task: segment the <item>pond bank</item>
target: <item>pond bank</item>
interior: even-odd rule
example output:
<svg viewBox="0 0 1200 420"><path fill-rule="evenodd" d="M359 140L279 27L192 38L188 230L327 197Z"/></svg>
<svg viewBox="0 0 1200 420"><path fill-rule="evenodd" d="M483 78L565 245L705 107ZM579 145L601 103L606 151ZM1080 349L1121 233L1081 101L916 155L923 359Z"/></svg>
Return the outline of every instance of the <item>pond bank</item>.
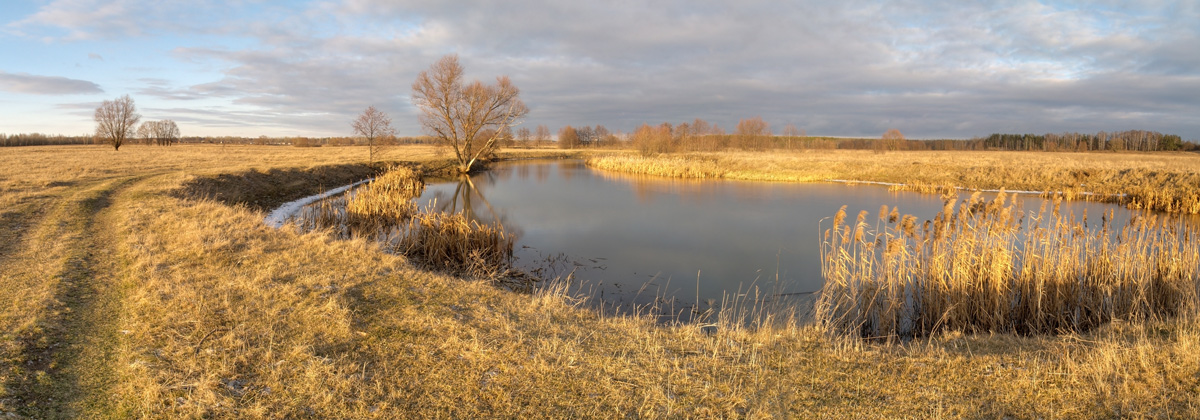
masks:
<svg viewBox="0 0 1200 420"><path fill-rule="evenodd" d="M1066 198L1118 203L1131 208L1200 215L1200 156L1192 153L1088 153L925 151L875 153L867 151L811 150L805 151L697 153L662 155L651 157L628 155L596 157L588 160L588 166L620 172L682 178L704 178L796 182L822 182L830 180L847 180L895 184L896 189L924 192L941 192L948 187L982 190L1056 191Z"/></svg>

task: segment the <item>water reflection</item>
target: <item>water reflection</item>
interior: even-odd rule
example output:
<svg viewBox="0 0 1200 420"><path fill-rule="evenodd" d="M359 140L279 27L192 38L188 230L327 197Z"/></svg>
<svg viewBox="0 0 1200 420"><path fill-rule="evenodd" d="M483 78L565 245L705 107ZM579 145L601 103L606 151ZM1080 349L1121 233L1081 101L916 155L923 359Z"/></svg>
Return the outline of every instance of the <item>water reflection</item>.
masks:
<svg viewBox="0 0 1200 420"><path fill-rule="evenodd" d="M579 161L526 161L499 164L488 172L465 178L429 183L420 203L436 202L440 211L462 211L483 222L500 221L508 231L517 233L515 256L519 267L551 277L573 274L572 290L590 294L611 304L632 305L657 304L677 314L697 303L719 306L737 300L769 301L780 296L805 297L822 286L819 253L821 223L845 204L851 217L864 210L875 216L882 204L918 218L918 223L931 219L944 207L938 195L888 191L885 187L866 185L774 183L646 177L592 170ZM1097 222L1108 209L1114 213L1114 226L1121 226L1133 213L1122 207L1092 202L1062 202L1060 211L1081 217L1086 213ZM1029 212L1036 213L1043 201L1035 195L1012 197Z"/></svg>
<svg viewBox="0 0 1200 420"><path fill-rule="evenodd" d="M488 224L496 222L503 226L504 230L519 239L521 235L520 225L509 220L505 215L505 208L496 209L485 195L485 188L490 185L511 180L513 171L495 172L489 171L472 176L460 176L451 180L446 179L435 181L433 188L427 188L425 193L418 199L418 203L425 203L423 207L433 211L445 213L462 213L467 217L482 224Z"/></svg>

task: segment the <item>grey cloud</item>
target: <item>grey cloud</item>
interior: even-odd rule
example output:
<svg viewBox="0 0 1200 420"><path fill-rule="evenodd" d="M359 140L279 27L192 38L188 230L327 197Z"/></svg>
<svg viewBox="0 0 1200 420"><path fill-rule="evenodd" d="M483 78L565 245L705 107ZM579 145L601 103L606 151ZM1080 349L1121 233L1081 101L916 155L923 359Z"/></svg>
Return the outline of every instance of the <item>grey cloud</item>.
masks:
<svg viewBox="0 0 1200 420"><path fill-rule="evenodd" d="M99 85L93 82L57 76L49 76L33 75L25 73L9 73L0 71L0 89L17 93L49 95L88 94L104 92Z"/></svg>
<svg viewBox="0 0 1200 420"><path fill-rule="evenodd" d="M228 99L230 115L186 114L198 123L314 130L313 134L346 134L349 120L369 104L389 112L401 133L417 134L416 115L407 97L416 75L445 53L459 53L470 77L489 81L498 74L511 75L531 109L529 125L599 124L627 132L642 123L681 122L700 117L731 129L741 117L762 116L777 131L790 122L812 134L877 136L893 126L913 138L966 137L994 132L1042 132L1153 129L1200 140L1200 86L1199 11L1194 3L1080 3L920 1L880 2L669 1L659 2L542 2L335 0L311 4L308 10L237 19L240 3L163 3L158 7L130 1L109 2L116 8L141 8L156 16L179 16L181 10L203 15L221 7L233 7L216 30L253 40L257 45L243 50L181 46L173 54L184 62L218 61L225 70L219 80L179 87L163 81L145 81L140 94L171 100ZM178 18L144 29L112 28L81 19L81 9L65 6L90 0L59 0L28 21L49 25L80 24L80 37L167 30ZM210 30L191 22L175 32Z"/></svg>

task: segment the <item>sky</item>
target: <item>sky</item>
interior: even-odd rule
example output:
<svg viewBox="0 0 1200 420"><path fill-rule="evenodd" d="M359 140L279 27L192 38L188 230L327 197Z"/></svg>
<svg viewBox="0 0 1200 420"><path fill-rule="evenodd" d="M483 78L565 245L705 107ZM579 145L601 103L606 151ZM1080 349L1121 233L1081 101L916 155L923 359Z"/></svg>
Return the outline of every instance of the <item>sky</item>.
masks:
<svg viewBox="0 0 1200 420"><path fill-rule="evenodd" d="M1200 0L1127 2L1111 1L736 1L693 0L574 2L551 1L243 0L4 0L0 7L0 133L86 134L94 131L93 111L101 102L130 94L145 120L174 119L185 136L351 136L351 120L370 105L388 114L400 135L423 134L410 98L415 77L445 54L457 54L469 77L493 84L497 76L509 75L530 110L523 126L601 125L628 133L641 124L678 123L703 118L732 132L739 119L761 116L777 134L789 123L811 135L876 137L894 127L910 138L967 138L995 133L1042 133L1152 130L1200 140Z"/></svg>

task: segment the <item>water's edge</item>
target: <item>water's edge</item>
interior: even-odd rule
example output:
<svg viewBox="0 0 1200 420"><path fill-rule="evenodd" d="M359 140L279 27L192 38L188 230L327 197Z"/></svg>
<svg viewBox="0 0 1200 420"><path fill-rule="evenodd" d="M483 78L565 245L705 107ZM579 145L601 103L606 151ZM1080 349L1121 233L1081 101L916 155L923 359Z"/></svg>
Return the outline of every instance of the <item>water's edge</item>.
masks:
<svg viewBox="0 0 1200 420"><path fill-rule="evenodd" d="M264 219L264 224L277 229L282 227L288 219L294 215L305 206L312 203L343 192L356 186L372 181L374 178L367 179L320 193L282 204L282 205L269 213Z"/></svg>

